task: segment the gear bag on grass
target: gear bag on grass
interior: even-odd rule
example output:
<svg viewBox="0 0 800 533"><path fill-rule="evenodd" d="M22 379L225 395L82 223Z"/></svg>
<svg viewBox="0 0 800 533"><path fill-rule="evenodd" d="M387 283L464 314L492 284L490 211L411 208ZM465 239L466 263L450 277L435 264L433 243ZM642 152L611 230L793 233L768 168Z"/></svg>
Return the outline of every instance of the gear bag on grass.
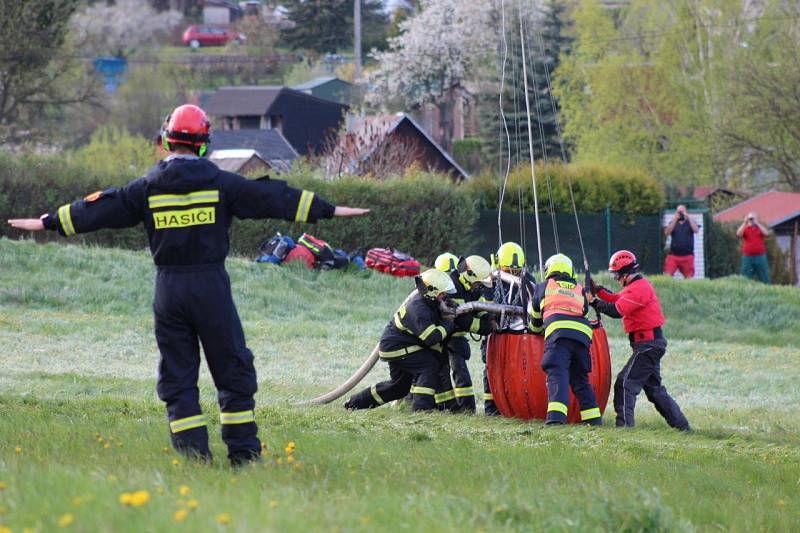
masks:
<svg viewBox="0 0 800 533"><path fill-rule="evenodd" d="M411 256L402 252L391 249L383 248L372 248L367 253L365 262L367 267L389 274L399 277L414 276L419 275L421 264Z"/></svg>
<svg viewBox="0 0 800 533"><path fill-rule="evenodd" d="M265 240L259 245L260 257L256 259L256 262L268 262L277 264L283 261L295 246L294 240L290 237L281 235L279 232L275 235Z"/></svg>
<svg viewBox="0 0 800 533"><path fill-rule="evenodd" d="M313 269L315 265L315 258L311 250L304 246L298 244L289 252L284 261L284 263L295 261L302 261L308 269Z"/></svg>
<svg viewBox="0 0 800 533"><path fill-rule="evenodd" d="M337 268L336 255L330 245L325 241L304 232L297 242L299 245L303 245L311 251L316 261L316 266L326 269Z"/></svg>

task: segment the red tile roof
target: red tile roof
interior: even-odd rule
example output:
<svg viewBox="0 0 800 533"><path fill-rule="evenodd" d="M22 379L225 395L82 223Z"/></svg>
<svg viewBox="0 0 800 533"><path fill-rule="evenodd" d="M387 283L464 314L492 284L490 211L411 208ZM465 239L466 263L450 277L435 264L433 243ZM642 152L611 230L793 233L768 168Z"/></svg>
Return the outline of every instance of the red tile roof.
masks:
<svg viewBox="0 0 800 533"><path fill-rule="evenodd" d="M800 193L795 193L775 191L770 191L758 195L735 205L713 216L716 222L740 222L751 211L756 213L761 221L771 228L793 218L800 217Z"/></svg>

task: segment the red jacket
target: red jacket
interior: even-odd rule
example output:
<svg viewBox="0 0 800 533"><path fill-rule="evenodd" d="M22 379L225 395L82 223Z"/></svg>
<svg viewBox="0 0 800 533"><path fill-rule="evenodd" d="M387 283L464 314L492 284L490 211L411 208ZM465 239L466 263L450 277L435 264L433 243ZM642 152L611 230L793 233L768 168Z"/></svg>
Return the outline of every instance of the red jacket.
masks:
<svg viewBox="0 0 800 533"><path fill-rule="evenodd" d="M652 330L665 324L666 320L662 312L658 298L654 289L648 280L643 277L638 277L627 285L618 293L613 293L603 288L598 291L597 296L604 301L613 302L618 313L622 316L623 325L625 333L647 330Z"/></svg>

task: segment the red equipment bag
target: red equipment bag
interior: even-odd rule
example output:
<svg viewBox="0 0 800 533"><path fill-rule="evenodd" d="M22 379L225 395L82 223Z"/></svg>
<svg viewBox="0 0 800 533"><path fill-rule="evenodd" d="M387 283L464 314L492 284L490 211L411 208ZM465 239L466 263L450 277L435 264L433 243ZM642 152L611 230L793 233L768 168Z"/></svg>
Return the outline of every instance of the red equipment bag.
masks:
<svg viewBox="0 0 800 533"><path fill-rule="evenodd" d="M419 275L421 266L419 262L409 255L392 249L382 248L372 248L367 253L365 260L366 266L381 272L393 275L397 277L403 277Z"/></svg>
<svg viewBox="0 0 800 533"><path fill-rule="evenodd" d="M283 263L287 263L291 261L304 261L308 269L313 269L315 264L315 257L311 250L309 250L305 245L297 244L287 255L284 259Z"/></svg>
<svg viewBox="0 0 800 533"><path fill-rule="evenodd" d="M487 368L490 389L498 409L503 416L525 419L546 419L548 400L546 384L546 373L541 367L544 345L543 336L526 333L496 333L489 336L487 351ZM593 321L593 338L590 350L592 369L589 375L589 381L594 391L601 413L605 411L610 391L611 381L611 361L606 333L601 323ZM577 400L571 390L568 411L568 423L580 423L580 408Z"/></svg>

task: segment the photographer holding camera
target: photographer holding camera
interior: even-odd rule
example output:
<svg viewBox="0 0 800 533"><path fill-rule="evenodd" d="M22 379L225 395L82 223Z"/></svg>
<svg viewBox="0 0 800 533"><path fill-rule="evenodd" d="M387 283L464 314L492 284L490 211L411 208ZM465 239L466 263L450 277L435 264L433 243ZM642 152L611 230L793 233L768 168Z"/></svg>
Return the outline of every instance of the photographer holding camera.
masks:
<svg viewBox="0 0 800 533"><path fill-rule="evenodd" d="M688 279L693 278L695 273L694 260L694 234L699 231L699 226L690 218L684 205L679 205L672 220L665 229L665 235L671 237L669 254L665 257L664 273L670 276L674 275L676 271L680 271L684 278Z"/></svg>
<svg viewBox="0 0 800 533"><path fill-rule="evenodd" d="M769 233L768 229L758 221L758 215L754 212L750 212L746 216L743 222L737 230L737 237L741 238L743 242L742 249L741 274L747 278L756 279L766 284L770 284L768 260L767 262L765 239Z"/></svg>

